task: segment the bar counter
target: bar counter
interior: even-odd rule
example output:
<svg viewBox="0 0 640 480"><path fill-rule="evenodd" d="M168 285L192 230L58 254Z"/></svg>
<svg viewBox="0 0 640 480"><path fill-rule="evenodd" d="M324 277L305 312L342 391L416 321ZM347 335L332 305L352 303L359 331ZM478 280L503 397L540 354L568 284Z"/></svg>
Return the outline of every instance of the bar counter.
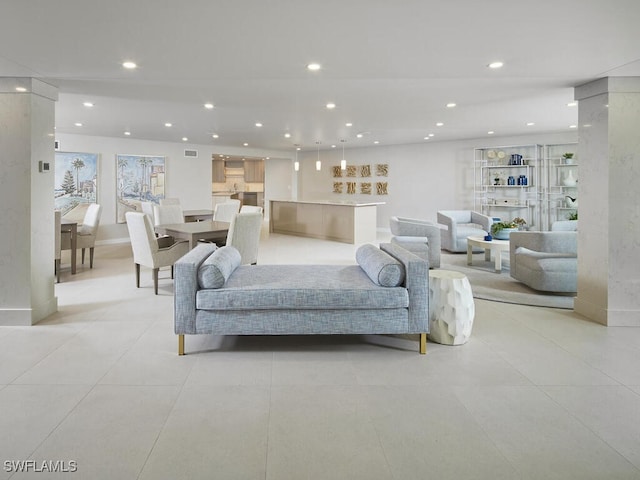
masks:
<svg viewBox="0 0 640 480"><path fill-rule="evenodd" d="M343 202L321 201L291 200L270 200L270 211L269 232L332 240L347 243L358 244L376 241L377 215L377 206L386 202Z"/></svg>

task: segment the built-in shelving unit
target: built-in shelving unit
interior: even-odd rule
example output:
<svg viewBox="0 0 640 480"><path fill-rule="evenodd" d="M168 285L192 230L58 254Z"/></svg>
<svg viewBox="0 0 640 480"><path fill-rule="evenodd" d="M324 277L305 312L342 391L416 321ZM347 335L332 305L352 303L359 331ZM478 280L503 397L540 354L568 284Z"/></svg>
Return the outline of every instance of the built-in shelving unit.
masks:
<svg viewBox="0 0 640 480"><path fill-rule="evenodd" d="M543 170L544 174L542 194L542 216L544 229L549 229L553 221L569 219L571 215L576 213L578 208L577 195L578 164L576 143L544 145L543 162ZM566 154L572 154L570 158L566 158Z"/></svg>
<svg viewBox="0 0 640 480"><path fill-rule="evenodd" d="M539 229L541 221L540 212L540 199L539 190L542 146L534 144L478 148L474 149L474 209L488 215L505 220L511 220L515 217L524 218L530 228Z"/></svg>

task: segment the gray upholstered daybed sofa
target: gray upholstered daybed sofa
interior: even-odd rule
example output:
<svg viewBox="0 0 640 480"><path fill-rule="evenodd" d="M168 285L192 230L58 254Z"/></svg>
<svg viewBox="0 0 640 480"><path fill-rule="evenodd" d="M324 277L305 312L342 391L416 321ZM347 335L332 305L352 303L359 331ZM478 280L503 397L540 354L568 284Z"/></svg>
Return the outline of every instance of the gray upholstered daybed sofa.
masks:
<svg viewBox="0 0 640 480"><path fill-rule="evenodd" d="M420 334L420 353L426 353L426 337L429 327L428 311L429 295L427 262L397 245L383 244L379 248L369 244L359 247L356 254L357 265L240 265L239 253L232 247L219 248L211 244L200 244L175 263L175 290L174 311L175 329L179 342L179 354L184 355L184 336L195 334L240 335L364 334Z"/></svg>

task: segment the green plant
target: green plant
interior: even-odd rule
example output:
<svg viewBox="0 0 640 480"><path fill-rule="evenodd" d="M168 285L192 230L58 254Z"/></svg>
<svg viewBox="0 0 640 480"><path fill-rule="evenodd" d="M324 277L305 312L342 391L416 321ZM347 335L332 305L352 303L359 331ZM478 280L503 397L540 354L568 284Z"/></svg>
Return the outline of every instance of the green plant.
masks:
<svg viewBox="0 0 640 480"><path fill-rule="evenodd" d="M576 211L568 214L568 220L578 220L578 212Z"/></svg>
<svg viewBox="0 0 640 480"><path fill-rule="evenodd" d="M570 159L573 158L574 154L575 153L569 152L567 152L562 155L562 158L566 159Z"/></svg>
<svg viewBox="0 0 640 480"><path fill-rule="evenodd" d="M518 228L521 226L526 224L525 220L519 217L517 217L510 221L503 221L497 222L492 224L491 229L491 234L494 236L504 229Z"/></svg>

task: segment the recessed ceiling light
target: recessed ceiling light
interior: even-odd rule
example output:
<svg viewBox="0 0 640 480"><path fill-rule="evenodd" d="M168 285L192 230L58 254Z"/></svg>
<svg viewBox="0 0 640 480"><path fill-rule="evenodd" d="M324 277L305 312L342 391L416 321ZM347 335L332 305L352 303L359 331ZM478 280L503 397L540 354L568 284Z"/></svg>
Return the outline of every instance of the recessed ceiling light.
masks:
<svg viewBox="0 0 640 480"><path fill-rule="evenodd" d="M437 122L436 125L438 127L440 127L444 125L444 123L442 122Z"/></svg>
<svg viewBox="0 0 640 480"><path fill-rule="evenodd" d="M526 126L533 126L536 124L533 122L530 122L526 123Z"/></svg>
<svg viewBox="0 0 640 480"><path fill-rule="evenodd" d="M492 69L497 69L503 67L504 63L499 61L496 61L489 64L488 67Z"/></svg>
<svg viewBox="0 0 640 480"><path fill-rule="evenodd" d="M262 123L258 122L256 122L255 125L257 127L262 127L263 125Z"/></svg>
<svg viewBox="0 0 640 480"><path fill-rule="evenodd" d="M188 138L187 137L182 137L182 141L186 141L184 142L188 141Z"/></svg>
<svg viewBox="0 0 640 480"><path fill-rule="evenodd" d="M127 69L133 69L137 68L137 64L134 62L130 61L126 61L122 63L122 66Z"/></svg>
<svg viewBox="0 0 640 480"><path fill-rule="evenodd" d="M493 131L488 131L487 134L492 135L496 132Z"/></svg>
<svg viewBox="0 0 640 480"><path fill-rule="evenodd" d="M165 127L172 127L172 123L167 122L167 123L164 124Z"/></svg>
<svg viewBox="0 0 640 480"><path fill-rule="evenodd" d="M333 144L332 143L331 148L336 148L336 146L337 145Z"/></svg>
<svg viewBox="0 0 640 480"><path fill-rule="evenodd" d="M27 88L23 87L17 87L14 89L18 92L26 92L27 90Z"/></svg>
<svg viewBox="0 0 640 480"><path fill-rule="evenodd" d="M427 135L430 137L432 137L436 134L431 133Z"/></svg>
<svg viewBox="0 0 640 480"><path fill-rule="evenodd" d="M337 106L335 105L337 104L329 102L331 103L327 103L326 106L327 109L333 109Z"/></svg>
<svg viewBox="0 0 640 480"><path fill-rule="evenodd" d="M448 108L452 108L456 107L456 103L450 102L452 103L447 103L446 106Z"/></svg>
<svg viewBox="0 0 640 480"><path fill-rule="evenodd" d="M291 134L289 133L285 133L284 136L286 138L290 138L291 136Z"/></svg>
<svg viewBox="0 0 640 480"><path fill-rule="evenodd" d="M379 141L375 140L377 141L372 142L375 144L379 144Z"/></svg>
<svg viewBox="0 0 640 480"><path fill-rule="evenodd" d="M359 133L355 136L358 138L362 138L363 136L363 134L361 133Z"/></svg>
<svg viewBox="0 0 640 480"><path fill-rule="evenodd" d="M345 124L346 127L350 127L353 126L353 123L349 122Z"/></svg>
<svg viewBox="0 0 640 480"><path fill-rule="evenodd" d="M83 102L83 105L86 107L90 108L94 106L95 105L91 102L86 101L88 102Z"/></svg>
<svg viewBox="0 0 640 480"><path fill-rule="evenodd" d="M307 65L307 69L311 71L317 71L321 69L321 65L317 63L310 63Z"/></svg>
<svg viewBox="0 0 640 480"><path fill-rule="evenodd" d="M219 138L219 135L217 134L212 134L212 137L215 139Z"/></svg>
<svg viewBox="0 0 640 480"><path fill-rule="evenodd" d="M567 104L567 107L574 107L578 105L578 103L576 102L571 102Z"/></svg>
<svg viewBox="0 0 640 480"><path fill-rule="evenodd" d="M123 132L125 136L130 136L131 134L131 132L130 131L126 131L124 132Z"/></svg>
<svg viewBox="0 0 640 480"><path fill-rule="evenodd" d="M424 140L428 140L432 137L429 136L426 136L425 135Z"/></svg>
<svg viewBox="0 0 640 480"><path fill-rule="evenodd" d="M570 125L569 128L572 129L576 129L577 127L577 125Z"/></svg>
<svg viewBox="0 0 640 480"><path fill-rule="evenodd" d="M249 144L245 142L244 144L243 142L243 146L246 146L244 147L249 146Z"/></svg>
<svg viewBox="0 0 640 480"><path fill-rule="evenodd" d="M301 147L296 147L296 150L299 151L301 150Z"/></svg>
<svg viewBox="0 0 640 480"><path fill-rule="evenodd" d="M77 121L74 125L78 127L82 127L83 125L82 123L78 122Z"/></svg>
<svg viewBox="0 0 640 480"><path fill-rule="evenodd" d="M214 104L212 103L205 103L204 106L204 108L208 109L212 109L214 108Z"/></svg>

